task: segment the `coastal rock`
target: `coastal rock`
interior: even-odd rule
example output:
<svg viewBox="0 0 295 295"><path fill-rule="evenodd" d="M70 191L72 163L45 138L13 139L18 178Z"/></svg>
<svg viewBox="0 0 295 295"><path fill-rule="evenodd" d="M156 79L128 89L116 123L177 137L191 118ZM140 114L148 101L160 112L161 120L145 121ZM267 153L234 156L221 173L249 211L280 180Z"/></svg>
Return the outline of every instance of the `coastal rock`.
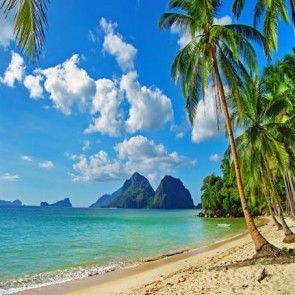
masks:
<svg viewBox="0 0 295 295"><path fill-rule="evenodd" d="M126 180L117 198L107 205L102 207L115 208L146 208L150 200L154 196L154 192L155 193L148 180L137 172L135 172L130 179Z"/></svg>
<svg viewBox="0 0 295 295"><path fill-rule="evenodd" d="M69 198L65 198L64 200L61 200L57 202L52 204L48 204L47 202L41 202L40 205L42 207L64 207L71 208L72 206L72 205Z"/></svg>
<svg viewBox="0 0 295 295"><path fill-rule="evenodd" d="M0 207L18 207L22 206L22 202L20 200L10 201L0 200Z"/></svg>
<svg viewBox="0 0 295 295"><path fill-rule="evenodd" d="M119 197L122 190L122 188L118 189L118 190L111 194L106 194L102 196L94 203L89 207L91 208L100 208L108 206L110 203Z"/></svg>
<svg viewBox="0 0 295 295"><path fill-rule="evenodd" d="M151 208L160 209L194 209L195 207L190 193L184 186L180 179L175 178L171 176L165 176L160 183L153 198L150 201L148 206Z"/></svg>

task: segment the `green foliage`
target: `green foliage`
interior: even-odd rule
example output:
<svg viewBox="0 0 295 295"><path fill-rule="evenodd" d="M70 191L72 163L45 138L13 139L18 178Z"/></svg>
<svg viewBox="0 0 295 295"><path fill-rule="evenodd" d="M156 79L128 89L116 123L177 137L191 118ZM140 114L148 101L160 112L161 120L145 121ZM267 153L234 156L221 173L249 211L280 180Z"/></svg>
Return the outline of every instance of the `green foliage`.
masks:
<svg viewBox="0 0 295 295"><path fill-rule="evenodd" d="M287 247L283 247L282 250L285 254L293 256L295 256L295 247L294 249L290 248L288 249Z"/></svg>
<svg viewBox="0 0 295 295"><path fill-rule="evenodd" d="M45 45L45 31L47 28L47 10L50 0L0 0L0 9L3 9L6 16L13 11L15 7L17 8L14 21L14 34L16 38L17 44L20 49L27 57L29 61L36 62L38 59L41 52Z"/></svg>
<svg viewBox="0 0 295 295"><path fill-rule="evenodd" d="M231 172L231 167L229 162L226 158L222 160L221 169L224 177L216 176L213 174L206 177L203 181L203 185L201 189L203 193L201 197L202 201L202 207L207 211L209 210L214 212L218 215L224 216L228 215L233 216L242 216L243 214L237 186L235 174Z"/></svg>

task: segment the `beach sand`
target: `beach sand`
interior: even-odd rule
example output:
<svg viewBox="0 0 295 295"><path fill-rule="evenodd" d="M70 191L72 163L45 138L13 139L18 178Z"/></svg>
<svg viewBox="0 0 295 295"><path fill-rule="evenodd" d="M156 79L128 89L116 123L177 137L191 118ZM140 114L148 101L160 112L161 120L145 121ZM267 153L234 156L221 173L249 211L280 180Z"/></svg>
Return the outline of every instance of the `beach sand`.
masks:
<svg viewBox="0 0 295 295"><path fill-rule="evenodd" d="M53 295L57 294L80 295L134 294L138 295L157 294L237 294L295 294L295 282L294 278L295 268L295 260L282 263L266 263L262 261L254 265L242 266L236 262L254 257L255 251L249 233L236 238L209 247L150 262L137 266L117 271L57 285L36 289L28 290L20 294L32 294ZM286 244L282 243L284 235L282 231L278 231L270 219L268 218L266 223L258 229L273 244L279 248L285 247L290 248L295 248L295 244ZM295 221L287 218L287 222L295 232ZM260 282L259 280L263 271L266 275Z"/></svg>

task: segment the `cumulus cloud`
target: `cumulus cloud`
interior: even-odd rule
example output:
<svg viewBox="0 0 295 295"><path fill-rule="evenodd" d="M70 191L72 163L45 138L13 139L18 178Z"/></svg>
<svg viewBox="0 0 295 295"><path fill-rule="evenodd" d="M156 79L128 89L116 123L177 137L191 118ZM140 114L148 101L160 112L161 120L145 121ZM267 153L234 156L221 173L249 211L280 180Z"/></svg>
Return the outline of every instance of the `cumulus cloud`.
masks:
<svg viewBox="0 0 295 295"><path fill-rule="evenodd" d="M217 136L219 133L217 125L217 114L220 120L219 124L222 129L225 123L223 115L219 111L218 105L216 105L215 94L215 90L209 86L205 91L205 99L200 101L199 101L196 112L195 117L192 133L192 141L198 143Z"/></svg>
<svg viewBox="0 0 295 295"><path fill-rule="evenodd" d="M72 176L73 181L91 182L92 181L102 181L100 182L122 179L124 179L127 175L125 170L121 163L115 160L111 160L108 155L105 151L101 150L96 154L92 155L88 158L84 155L70 155L70 159L78 161L72 166L75 172Z"/></svg>
<svg viewBox="0 0 295 295"><path fill-rule="evenodd" d="M129 112L129 117L126 122L126 127L128 132L133 133L139 130L144 130L149 131L154 130L167 122L172 121L173 117L173 113L172 106L170 99L162 93L162 91L157 88L153 89L145 86L141 86L137 79L138 75L135 71L131 71L124 75L121 80L120 85L121 90L125 92L127 100L131 106Z"/></svg>
<svg viewBox="0 0 295 295"><path fill-rule="evenodd" d="M1 10L0 13L0 29L1 27L0 34L0 46L6 48L9 46L10 42L14 40L13 29L13 22L14 16L13 18L13 13L10 13L5 19L5 17Z"/></svg>
<svg viewBox="0 0 295 295"><path fill-rule="evenodd" d="M122 115L120 111L119 112L119 107L122 101L122 96L120 92L117 87L115 82L108 79L101 79L96 82L96 93L92 100L91 111L92 114L100 113L98 116L93 118L91 124L85 131L87 133L99 132L113 136L119 136L120 134L119 130L122 123Z"/></svg>
<svg viewBox="0 0 295 295"><path fill-rule="evenodd" d="M50 169L54 168L54 164L53 162L48 160L49 161L40 162L39 165L41 168L46 169Z"/></svg>
<svg viewBox="0 0 295 295"><path fill-rule="evenodd" d="M77 65L79 62L79 56L75 54L69 59L68 59L63 63L54 67L42 70L35 71L45 76L45 81L44 85L47 92L50 93L50 98L53 102L56 108L61 110L64 113L68 115L71 114L72 108L76 103L80 110L84 110L86 109L90 99L95 94L96 88L95 81L89 77L87 72L83 69L78 67Z"/></svg>
<svg viewBox="0 0 295 295"><path fill-rule="evenodd" d="M22 155L21 158L23 161L27 161L31 162L32 161L32 157L27 155Z"/></svg>
<svg viewBox="0 0 295 295"><path fill-rule="evenodd" d="M11 54L11 61L4 74L4 77L0 77L0 82L10 87L14 87L15 81L22 82L25 71L24 61L22 57L18 54L12 51Z"/></svg>
<svg viewBox="0 0 295 295"><path fill-rule="evenodd" d="M19 178L19 176L17 175L12 175L9 173L5 173L4 175L0 176L0 180L13 182L18 180Z"/></svg>
<svg viewBox="0 0 295 295"><path fill-rule="evenodd" d="M117 62L123 70L133 69L134 65L134 59L138 50L130 44L123 41L123 37L119 34L114 32L118 24L116 23L108 22L105 18L101 18L100 22L100 26L104 33L105 33L103 45L103 51L108 53L114 56Z"/></svg>
<svg viewBox="0 0 295 295"><path fill-rule="evenodd" d="M132 137L128 140L124 140L123 142L116 145L115 150L117 153L119 159L126 161L126 165L130 171L135 171L136 169L140 169L140 171L148 172L150 173L158 169L167 172L171 171L183 164L187 163L187 159L183 156L179 156L176 152L168 153L165 148L162 144L156 145L153 141L149 141L146 137L140 135L138 136Z"/></svg>
<svg viewBox="0 0 295 295"><path fill-rule="evenodd" d="M28 89L30 93L30 97L34 99L39 99L43 97L43 89L40 83L43 79L44 78L40 75L35 76L31 75L29 75L25 77L24 82L24 86Z"/></svg>
<svg viewBox="0 0 295 295"><path fill-rule="evenodd" d="M215 162L219 162L221 160L218 154L215 153L215 154L210 155L209 160Z"/></svg>
<svg viewBox="0 0 295 295"><path fill-rule="evenodd" d="M67 155L70 159L77 162L72 166L75 172L72 176L74 181L108 181L125 179L136 171L148 176L152 182L161 175L171 172L175 170L183 164L195 164L185 157L180 155L175 152L169 153L162 144L158 145L142 136L136 136L115 145L116 158L110 159L109 155L104 151L102 150L88 158L84 155Z"/></svg>

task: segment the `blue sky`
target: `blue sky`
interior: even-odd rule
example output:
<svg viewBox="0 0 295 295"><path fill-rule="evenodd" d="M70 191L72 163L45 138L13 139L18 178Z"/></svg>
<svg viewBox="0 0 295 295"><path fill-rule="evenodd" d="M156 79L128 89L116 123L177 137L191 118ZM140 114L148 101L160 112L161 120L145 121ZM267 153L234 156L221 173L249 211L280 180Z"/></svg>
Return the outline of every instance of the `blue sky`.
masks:
<svg viewBox="0 0 295 295"><path fill-rule="evenodd" d="M167 174L180 178L191 193L196 204L200 201L202 179L212 173L219 173L220 160L228 143L223 130L217 132L211 89L207 89L205 105L202 101L198 108L194 129L189 126L180 89L173 85L170 75L170 67L176 53L187 39L177 30L158 32L158 24L161 14L167 10L168 1L130 0L120 1L111 0L88 1L67 1L52 1L48 13L49 28L46 34L46 46L37 65L27 64L16 47L12 34L12 18L5 19L0 14L0 69L0 199L11 200L20 199L26 204L35 205L43 201L54 202L69 196L74 206L88 206L104 193L111 193L121 186L124 180L136 171L148 177L155 190L163 176ZM289 52L294 44L294 32L291 26L280 24L279 33L279 49L274 60ZM216 22L226 23L235 22L230 13L231 1L227 1ZM251 7L247 7L240 22L251 24ZM256 48L261 69L266 63L261 49Z"/></svg>

